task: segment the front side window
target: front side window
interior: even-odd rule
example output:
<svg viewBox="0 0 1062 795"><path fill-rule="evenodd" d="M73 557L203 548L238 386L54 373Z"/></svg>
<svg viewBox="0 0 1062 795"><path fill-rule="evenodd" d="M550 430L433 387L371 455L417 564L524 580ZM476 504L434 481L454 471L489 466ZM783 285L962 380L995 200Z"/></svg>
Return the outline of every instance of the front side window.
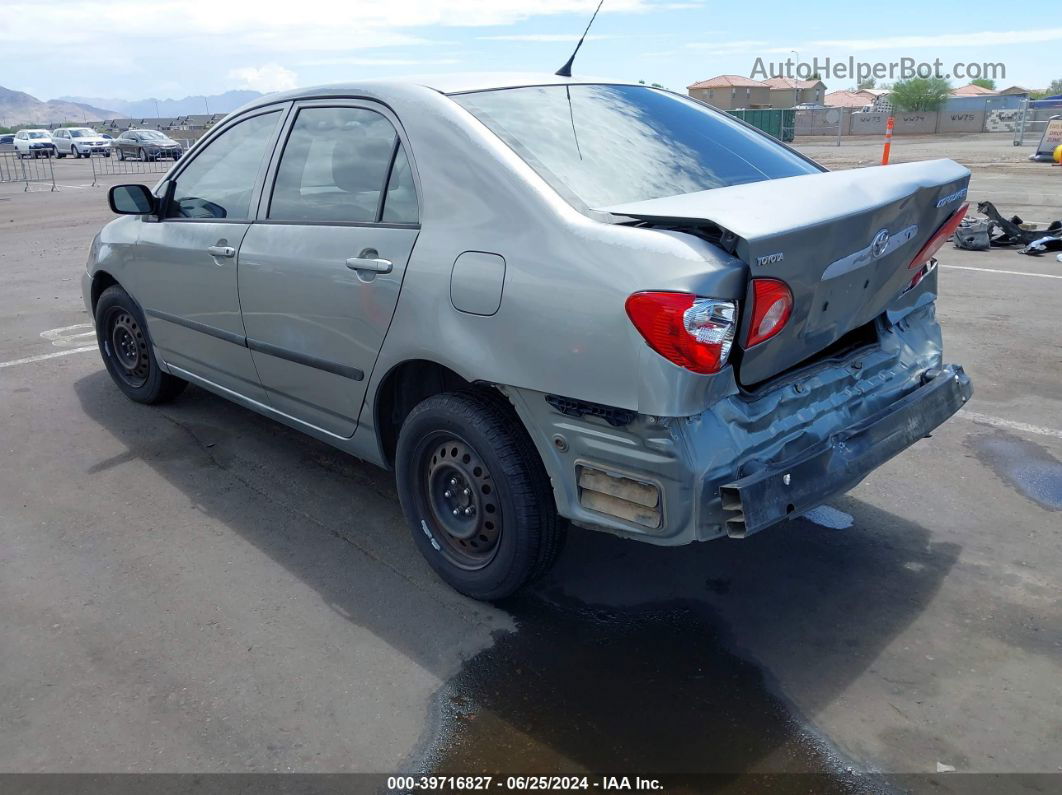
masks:
<svg viewBox="0 0 1062 795"><path fill-rule="evenodd" d="M640 86L579 84L526 87L461 94L451 96L497 135L573 206L603 209L615 205L764 180L819 172L818 168L772 139L694 101L666 92Z"/></svg>
<svg viewBox="0 0 1062 795"><path fill-rule="evenodd" d="M371 110L347 107L323 108L300 109L285 146L277 171L268 217L275 220L350 223L377 221L383 192L397 141L395 129L385 117Z"/></svg>
<svg viewBox="0 0 1062 795"><path fill-rule="evenodd" d="M230 127L209 143L177 177L172 199L167 216L180 218L240 220L249 218L252 192L267 150L273 139L274 132L281 115L278 110L247 119Z"/></svg>

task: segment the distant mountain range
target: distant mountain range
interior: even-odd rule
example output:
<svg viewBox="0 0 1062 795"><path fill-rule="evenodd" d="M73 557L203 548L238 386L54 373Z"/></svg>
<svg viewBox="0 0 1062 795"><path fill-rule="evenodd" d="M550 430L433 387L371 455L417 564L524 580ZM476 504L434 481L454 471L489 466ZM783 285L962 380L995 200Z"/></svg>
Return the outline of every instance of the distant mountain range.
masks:
<svg viewBox="0 0 1062 795"><path fill-rule="evenodd" d="M227 113L262 95L261 92L250 90L232 90L220 94L187 96L181 99L156 99L124 100L112 98L79 97L65 96L57 99L63 101L115 109L108 117L140 118L173 117L193 114L220 113Z"/></svg>
<svg viewBox="0 0 1062 795"><path fill-rule="evenodd" d="M0 126L12 126L20 124L58 124L66 122L81 123L115 117L119 114L107 109L108 105L99 106L68 100L53 100L45 102L23 92L15 91L0 86Z"/></svg>

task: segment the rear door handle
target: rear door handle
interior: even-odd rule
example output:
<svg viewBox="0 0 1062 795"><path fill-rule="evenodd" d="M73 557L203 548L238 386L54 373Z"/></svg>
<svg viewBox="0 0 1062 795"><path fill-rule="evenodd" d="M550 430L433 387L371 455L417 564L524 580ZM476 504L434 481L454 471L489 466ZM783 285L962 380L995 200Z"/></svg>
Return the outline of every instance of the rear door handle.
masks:
<svg viewBox="0 0 1062 795"><path fill-rule="evenodd" d="M211 245L207 250L210 255L214 257L231 258L235 256L236 250L233 246Z"/></svg>
<svg viewBox="0 0 1062 795"><path fill-rule="evenodd" d="M390 273L393 268L393 262L389 260L376 257L353 257L346 260L346 266L351 270L383 274Z"/></svg>

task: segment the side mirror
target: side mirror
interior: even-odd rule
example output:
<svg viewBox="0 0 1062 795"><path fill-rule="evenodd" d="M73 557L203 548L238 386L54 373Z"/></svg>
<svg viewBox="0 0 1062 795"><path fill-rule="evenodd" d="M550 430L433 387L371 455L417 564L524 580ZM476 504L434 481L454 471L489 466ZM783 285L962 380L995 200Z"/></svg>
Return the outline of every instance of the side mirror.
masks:
<svg viewBox="0 0 1062 795"><path fill-rule="evenodd" d="M108 199L111 210L117 214L136 215L144 215L156 213L159 203L146 186L138 184L130 185L118 185L110 188Z"/></svg>

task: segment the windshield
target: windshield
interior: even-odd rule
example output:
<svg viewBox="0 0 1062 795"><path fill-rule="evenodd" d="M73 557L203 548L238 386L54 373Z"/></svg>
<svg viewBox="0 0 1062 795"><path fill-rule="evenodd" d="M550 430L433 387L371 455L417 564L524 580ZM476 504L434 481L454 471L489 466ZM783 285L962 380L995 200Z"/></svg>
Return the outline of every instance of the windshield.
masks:
<svg viewBox="0 0 1062 795"><path fill-rule="evenodd" d="M31 139L38 139L45 138L49 137L49 134L45 132L29 131L26 136Z"/></svg>
<svg viewBox="0 0 1062 795"><path fill-rule="evenodd" d="M95 137L96 135L95 131L85 128L78 129L71 129L69 132L71 136L76 138L81 137Z"/></svg>
<svg viewBox="0 0 1062 795"><path fill-rule="evenodd" d="M468 93L451 96L493 131L573 205L597 208L732 185L819 172L818 168L772 139L694 101L646 87L615 85L552 85Z"/></svg>

